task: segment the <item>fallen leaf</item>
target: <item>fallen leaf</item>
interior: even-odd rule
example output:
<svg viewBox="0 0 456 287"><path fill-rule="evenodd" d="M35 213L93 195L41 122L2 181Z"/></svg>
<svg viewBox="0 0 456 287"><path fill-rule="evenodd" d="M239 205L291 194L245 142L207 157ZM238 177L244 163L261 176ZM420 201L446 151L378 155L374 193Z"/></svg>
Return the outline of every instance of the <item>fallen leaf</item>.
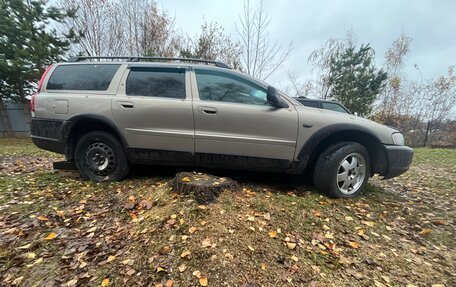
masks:
<svg viewBox="0 0 456 287"><path fill-rule="evenodd" d="M188 232L191 234L194 234L192 233L196 232L197 228L193 226L189 228Z"/></svg>
<svg viewBox="0 0 456 287"><path fill-rule="evenodd" d="M277 237L277 233L274 229L273 231L271 231L268 233L271 238L276 238Z"/></svg>
<svg viewBox="0 0 456 287"><path fill-rule="evenodd" d="M361 221L361 224L363 224L367 226L372 227L375 225L375 222L369 221Z"/></svg>
<svg viewBox="0 0 456 287"><path fill-rule="evenodd" d="M115 260L116 258L117 257L111 255L109 256L108 257L106 261L106 263L108 263Z"/></svg>
<svg viewBox="0 0 456 287"><path fill-rule="evenodd" d="M29 244L27 244L23 246L16 248L19 249L29 249L31 246L30 242Z"/></svg>
<svg viewBox="0 0 456 287"><path fill-rule="evenodd" d="M40 258L36 260L33 264L33 265L42 263L43 262L43 258Z"/></svg>
<svg viewBox="0 0 456 287"><path fill-rule="evenodd" d="M433 230L429 228L425 228L423 229L419 232L420 237L421 236L425 236L431 233L432 231Z"/></svg>
<svg viewBox="0 0 456 287"><path fill-rule="evenodd" d="M188 177L184 177L183 179L182 177L182 182L191 182L190 178Z"/></svg>
<svg viewBox="0 0 456 287"><path fill-rule="evenodd" d="M207 286L208 284L208 278L205 276L203 276L199 278L199 282L201 286Z"/></svg>
<svg viewBox="0 0 456 287"><path fill-rule="evenodd" d="M166 287L172 287L174 283L174 281L170 279L168 279L165 284Z"/></svg>
<svg viewBox="0 0 456 287"><path fill-rule="evenodd" d="M291 255L291 259L296 262L300 259L299 258L293 255L292 257Z"/></svg>
<svg viewBox="0 0 456 287"><path fill-rule="evenodd" d="M266 270L267 268L267 264L266 263L262 263L261 262L260 267L262 270Z"/></svg>
<svg viewBox="0 0 456 287"><path fill-rule="evenodd" d="M97 227L95 226L87 230L87 233L91 233L96 231L97 229Z"/></svg>
<svg viewBox="0 0 456 287"><path fill-rule="evenodd" d="M48 234L45 238L45 240L51 240L57 237L57 234L54 232L52 232Z"/></svg>
<svg viewBox="0 0 456 287"><path fill-rule="evenodd" d="M209 238L207 238L203 240L201 244L201 246L204 248L213 246L212 245L212 243L211 243Z"/></svg>
<svg viewBox="0 0 456 287"><path fill-rule="evenodd" d="M71 287L76 285L78 281L78 279L76 278L74 279L73 279L65 283L65 286L67 287Z"/></svg>
<svg viewBox="0 0 456 287"><path fill-rule="evenodd" d="M41 221L48 221L49 219L47 217L43 216L38 216L37 219Z"/></svg>
<svg viewBox="0 0 456 287"><path fill-rule="evenodd" d="M254 252L256 250L251 246L249 245L247 246L250 251Z"/></svg>
<svg viewBox="0 0 456 287"><path fill-rule="evenodd" d="M197 278L201 278L202 275L200 271L199 270L195 270L192 274L193 275L197 277Z"/></svg>
<svg viewBox="0 0 456 287"><path fill-rule="evenodd" d="M270 213L267 213L263 215L263 217L264 219L269 221L271 218L271 217Z"/></svg>
<svg viewBox="0 0 456 287"><path fill-rule="evenodd" d="M296 248L296 243L291 242L287 242L286 244L288 248L292 250Z"/></svg>
<svg viewBox="0 0 456 287"><path fill-rule="evenodd" d="M102 287L106 287L109 286L110 282L109 278L104 278L101 284Z"/></svg>
<svg viewBox="0 0 456 287"><path fill-rule="evenodd" d="M185 271L187 267L185 264L183 264L178 267L179 272L181 272L181 273Z"/></svg>
<svg viewBox="0 0 456 287"><path fill-rule="evenodd" d="M443 225L445 225L446 224L444 220L440 219L437 220L436 221L435 219L434 224L438 226Z"/></svg>
<svg viewBox="0 0 456 287"><path fill-rule="evenodd" d="M360 246L361 245L357 242L353 241L350 241L348 242L351 247L355 249L358 249Z"/></svg>
<svg viewBox="0 0 456 287"><path fill-rule="evenodd" d="M180 258L189 258L191 254L191 252L187 250L185 250L185 252L184 250L180 256L182 257Z"/></svg>

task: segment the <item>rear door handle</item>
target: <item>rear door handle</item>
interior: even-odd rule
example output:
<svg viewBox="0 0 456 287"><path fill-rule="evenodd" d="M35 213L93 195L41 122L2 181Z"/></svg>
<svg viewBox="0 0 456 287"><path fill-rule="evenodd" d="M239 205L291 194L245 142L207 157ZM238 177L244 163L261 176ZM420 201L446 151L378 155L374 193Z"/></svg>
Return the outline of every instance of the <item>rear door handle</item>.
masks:
<svg viewBox="0 0 456 287"><path fill-rule="evenodd" d="M134 106L133 102L127 101L117 101L117 104L122 107L125 108L133 108Z"/></svg>
<svg viewBox="0 0 456 287"><path fill-rule="evenodd" d="M217 109L215 107L201 106L197 108L202 112L202 113L210 115L215 115L217 113Z"/></svg>

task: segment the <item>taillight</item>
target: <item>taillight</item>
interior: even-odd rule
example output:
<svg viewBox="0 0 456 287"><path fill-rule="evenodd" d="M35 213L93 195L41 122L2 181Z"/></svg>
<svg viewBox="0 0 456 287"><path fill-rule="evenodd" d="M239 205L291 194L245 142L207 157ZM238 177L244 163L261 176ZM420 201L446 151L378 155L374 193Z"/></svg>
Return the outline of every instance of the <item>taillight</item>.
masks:
<svg viewBox="0 0 456 287"><path fill-rule="evenodd" d="M35 98L36 96L40 91L42 87L44 81L48 72L51 68L54 65L52 64L49 66L48 66L42 75L38 84L37 90L36 93L31 96L30 107L31 112L34 112L35 110Z"/></svg>

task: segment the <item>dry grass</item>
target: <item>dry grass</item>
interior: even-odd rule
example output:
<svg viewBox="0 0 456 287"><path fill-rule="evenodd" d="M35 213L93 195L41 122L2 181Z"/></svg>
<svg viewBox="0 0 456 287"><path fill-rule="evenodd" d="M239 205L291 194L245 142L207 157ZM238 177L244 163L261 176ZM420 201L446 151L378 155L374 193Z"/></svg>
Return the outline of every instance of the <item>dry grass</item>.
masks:
<svg viewBox="0 0 456 287"><path fill-rule="evenodd" d="M211 171L219 174L228 175L240 182L238 190L224 192L216 203L204 207L197 204L189 197L181 197L173 193L171 182L175 169L137 170L129 179L119 183L101 184L83 181L72 175L51 172L51 162L59 156L37 150L29 141L0 139L0 284L27 286L57 286L61 285L100 286L103 279L109 278L110 286L153 286L173 282L173 286L199 286L198 276L206 276L210 286L259 286L404 286L411 284L418 286L429 286L433 284L456 285L455 202L456 150L418 149L412 170L397 179L386 181L374 179L363 197L351 200L332 200L315 192L298 178L263 174ZM58 236L51 240L43 239L53 231Z"/></svg>

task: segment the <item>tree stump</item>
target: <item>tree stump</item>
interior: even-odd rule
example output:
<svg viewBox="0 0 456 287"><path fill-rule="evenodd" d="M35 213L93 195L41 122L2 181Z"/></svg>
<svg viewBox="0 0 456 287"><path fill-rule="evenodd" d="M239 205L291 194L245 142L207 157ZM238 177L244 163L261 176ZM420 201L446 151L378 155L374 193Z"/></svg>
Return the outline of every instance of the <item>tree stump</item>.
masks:
<svg viewBox="0 0 456 287"><path fill-rule="evenodd" d="M234 180L224 177L219 177L207 174L199 173L186 172L176 173L174 184L174 191L180 194L187 195L192 195L196 201L200 204L207 204L215 201L222 191L235 187L237 184Z"/></svg>

